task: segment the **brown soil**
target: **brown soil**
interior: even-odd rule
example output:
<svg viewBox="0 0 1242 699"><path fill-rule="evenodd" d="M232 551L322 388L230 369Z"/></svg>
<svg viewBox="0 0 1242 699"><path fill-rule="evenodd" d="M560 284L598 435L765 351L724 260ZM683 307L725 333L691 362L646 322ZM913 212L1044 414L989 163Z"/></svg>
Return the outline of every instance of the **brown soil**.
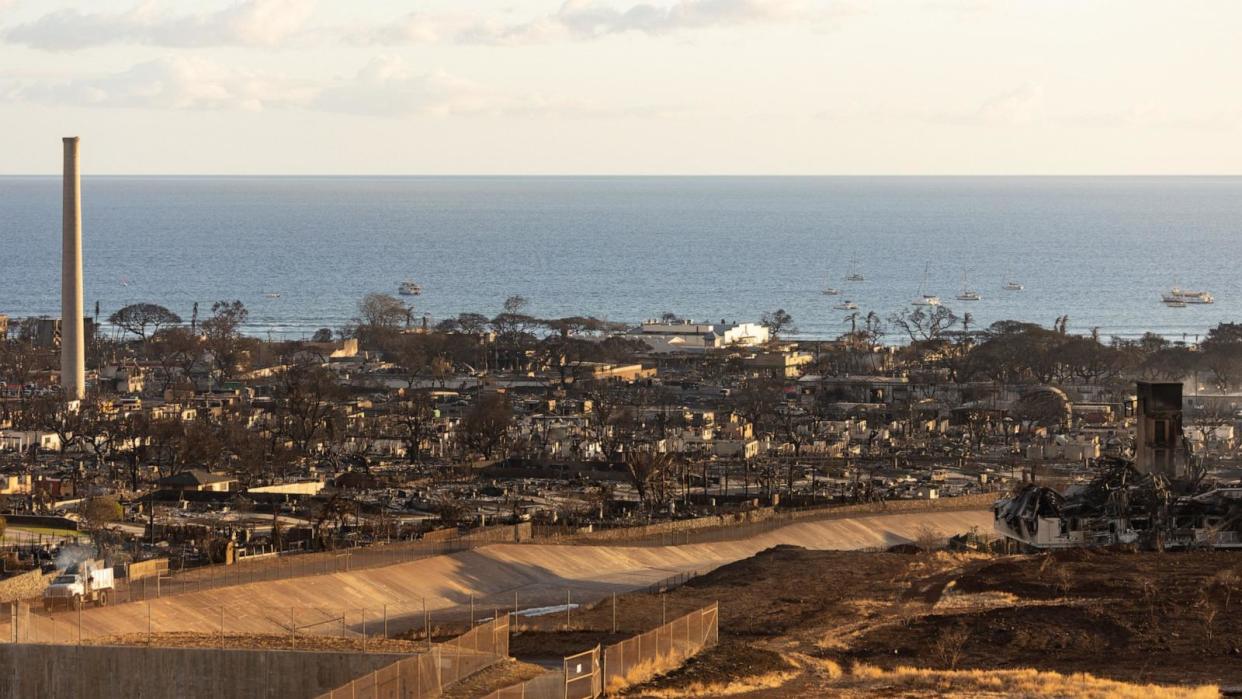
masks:
<svg viewBox="0 0 1242 699"><path fill-rule="evenodd" d="M187 632L169 632L165 633L103 636L84 640L86 645L150 645L160 647L250 649L265 649L406 654L426 651L426 643L389 639L368 638L365 643L359 638L347 638L320 636L302 636L247 634L228 634L224 635Z"/></svg>
<svg viewBox="0 0 1242 699"><path fill-rule="evenodd" d="M1232 621L1242 614L1242 582L1229 582L1228 570L1242 579L1242 556L1229 553L1146 553L1075 551L1036 556L989 557L982 554L916 554L808 551L780 546L707 574L664 596L633 594L617 598L618 636L649 629L666 619L719 600L721 645L690 660L680 669L628 692L632 695L674 696L681 689L745 685L745 680L793 671L797 676L781 685L748 692L745 696L786 697L842 693L863 697L890 680L858 679L849 672L855 663L890 669L902 666L947 670L956 662L956 668L991 670L1029 668L1066 673L1082 672L1122 681L1179 685L1209 683L1232 687L1242 685L1242 628ZM575 630L612 633L612 601L606 600L592 609L578 611L572 621ZM601 636L565 634L551 646L568 651L584 650ZM540 640L559 636L533 632L517 646L537 656ZM924 690L892 686L893 694L918 695ZM554 622L531 620L529 626L564 626L564 619Z"/></svg>
<svg viewBox="0 0 1242 699"><path fill-rule="evenodd" d="M512 633L510 640L510 655L519 659L535 659L560 658L593 648L597 644L605 646L628 639L633 634L583 630L579 631L551 631L528 630Z"/></svg>
<svg viewBox="0 0 1242 699"><path fill-rule="evenodd" d="M508 661L491 666L448 688L440 695L442 699L472 699L486 695L497 690L513 686L545 673L547 669L537 665L516 661Z"/></svg>

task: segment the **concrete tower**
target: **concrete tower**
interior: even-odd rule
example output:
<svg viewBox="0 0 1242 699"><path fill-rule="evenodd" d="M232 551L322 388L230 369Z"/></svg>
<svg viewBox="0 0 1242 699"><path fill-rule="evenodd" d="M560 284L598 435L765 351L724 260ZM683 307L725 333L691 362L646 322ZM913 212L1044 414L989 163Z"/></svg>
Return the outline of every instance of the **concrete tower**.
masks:
<svg viewBox="0 0 1242 699"><path fill-rule="evenodd" d="M81 400L85 394L85 351L81 227L81 198L78 155L79 137L65 137L63 141L62 240L61 383L67 400Z"/></svg>

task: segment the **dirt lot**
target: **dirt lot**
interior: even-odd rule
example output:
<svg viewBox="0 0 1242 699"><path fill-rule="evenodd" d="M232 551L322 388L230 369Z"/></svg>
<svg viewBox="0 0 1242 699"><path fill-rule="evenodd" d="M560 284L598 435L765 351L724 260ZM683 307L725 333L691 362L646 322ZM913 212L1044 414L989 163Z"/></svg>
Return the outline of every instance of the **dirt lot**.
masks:
<svg viewBox="0 0 1242 699"><path fill-rule="evenodd" d="M720 645L666 676L629 692L633 696L735 695L785 697L813 694L928 696L948 693L993 696L1040 692L1031 687L1083 695L1114 696L1134 690L1141 696L1182 695L1196 684L1242 687L1242 625L1242 555L1227 553L1149 553L1070 551L1050 555L994 557L978 554L912 554L810 551L780 546L718 570L666 595L666 616L720 600ZM632 595L617 599L619 629L638 630L659 624L662 602L658 596ZM578 626L611 630L611 601L579 614ZM1178 686L1168 694L1158 687L1120 689L1105 680Z"/></svg>

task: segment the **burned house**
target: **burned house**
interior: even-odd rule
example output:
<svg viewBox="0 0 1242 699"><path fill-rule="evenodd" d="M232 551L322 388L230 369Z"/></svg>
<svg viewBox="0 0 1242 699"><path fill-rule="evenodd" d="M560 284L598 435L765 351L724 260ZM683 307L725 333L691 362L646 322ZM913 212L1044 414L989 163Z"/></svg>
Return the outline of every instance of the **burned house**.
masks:
<svg viewBox="0 0 1242 699"><path fill-rule="evenodd" d="M1214 487L1194 492L1192 483L1181 481L1171 483L1161 475L1140 473L1129 461L1113 461L1089 484L1071 487L1063 494L1049 488L1028 483L1010 497L1001 499L994 505L995 529L998 534L1036 549L1044 549L1125 544L1154 549L1206 547L1242 548L1242 487Z"/></svg>
<svg viewBox="0 0 1242 699"><path fill-rule="evenodd" d="M996 533L1036 549L1125 544L1147 548L1242 547L1242 487L1205 487L1200 474L1196 474L1182 434L1181 384L1139 383L1134 460L1112 459L1100 462L1100 472L1089 484L1072 486L1062 492L1031 483L993 505Z"/></svg>

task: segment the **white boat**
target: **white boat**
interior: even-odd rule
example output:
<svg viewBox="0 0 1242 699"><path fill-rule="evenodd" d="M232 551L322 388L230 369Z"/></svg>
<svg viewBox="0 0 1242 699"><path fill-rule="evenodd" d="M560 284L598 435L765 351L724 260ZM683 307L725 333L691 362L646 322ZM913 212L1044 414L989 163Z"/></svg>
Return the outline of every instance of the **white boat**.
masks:
<svg viewBox="0 0 1242 699"><path fill-rule="evenodd" d="M1009 291L1021 291L1025 288L1021 283L1014 281L1009 281L1004 284L1003 289Z"/></svg>
<svg viewBox="0 0 1242 699"><path fill-rule="evenodd" d="M839 289L831 286L827 286L822 289L822 294L830 296L836 296L841 294L843 292Z"/></svg>
<svg viewBox="0 0 1242 699"><path fill-rule="evenodd" d="M924 293L926 285L929 267L929 263L925 265L925 270L923 280L920 286L920 296L915 298L912 302L912 305L919 306L940 306L941 300L937 295Z"/></svg>
<svg viewBox="0 0 1242 699"><path fill-rule="evenodd" d="M956 296L957 300L964 301L978 301L983 299L978 291L970 289L967 286L966 274L963 271L962 280L962 288L960 293Z"/></svg>
<svg viewBox="0 0 1242 699"><path fill-rule="evenodd" d="M1184 290L1175 286L1162 298L1166 303L1170 301L1180 301L1186 304L1210 304L1214 303L1214 298L1211 293L1204 291L1198 291Z"/></svg>
<svg viewBox="0 0 1242 699"><path fill-rule="evenodd" d="M262 295L268 299L277 299L281 297L281 294L278 292L266 292Z"/></svg>
<svg viewBox="0 0 1242 699"><path fill-rule="evenodd" d="M847 300L837 304L832 307L837 310L858 310L859 306L855 302Z"/></svg>
<svg viewBox="0 0 1242 699"><path fill-rule="evenodd" d="M1187 304L1183 301L1174 298L1164 297L1163 302L1167 307L1176 308L1185 308Z"/></svg>
<svg viewBox="0 0 1242 699"><path fill-rule="evenodd" d="M422 290L421 286L412 280L406 280L401 283L398 290L400 295L417 296L421 294Z"/></svg>
<svg viewBox="0 0 1242 699"><path fill-rule="evenodd" d="M852 260L850 266L849 271L845 279L850 282L860 282L865 281L865 276L857 269L857 260Z"/></svg>

